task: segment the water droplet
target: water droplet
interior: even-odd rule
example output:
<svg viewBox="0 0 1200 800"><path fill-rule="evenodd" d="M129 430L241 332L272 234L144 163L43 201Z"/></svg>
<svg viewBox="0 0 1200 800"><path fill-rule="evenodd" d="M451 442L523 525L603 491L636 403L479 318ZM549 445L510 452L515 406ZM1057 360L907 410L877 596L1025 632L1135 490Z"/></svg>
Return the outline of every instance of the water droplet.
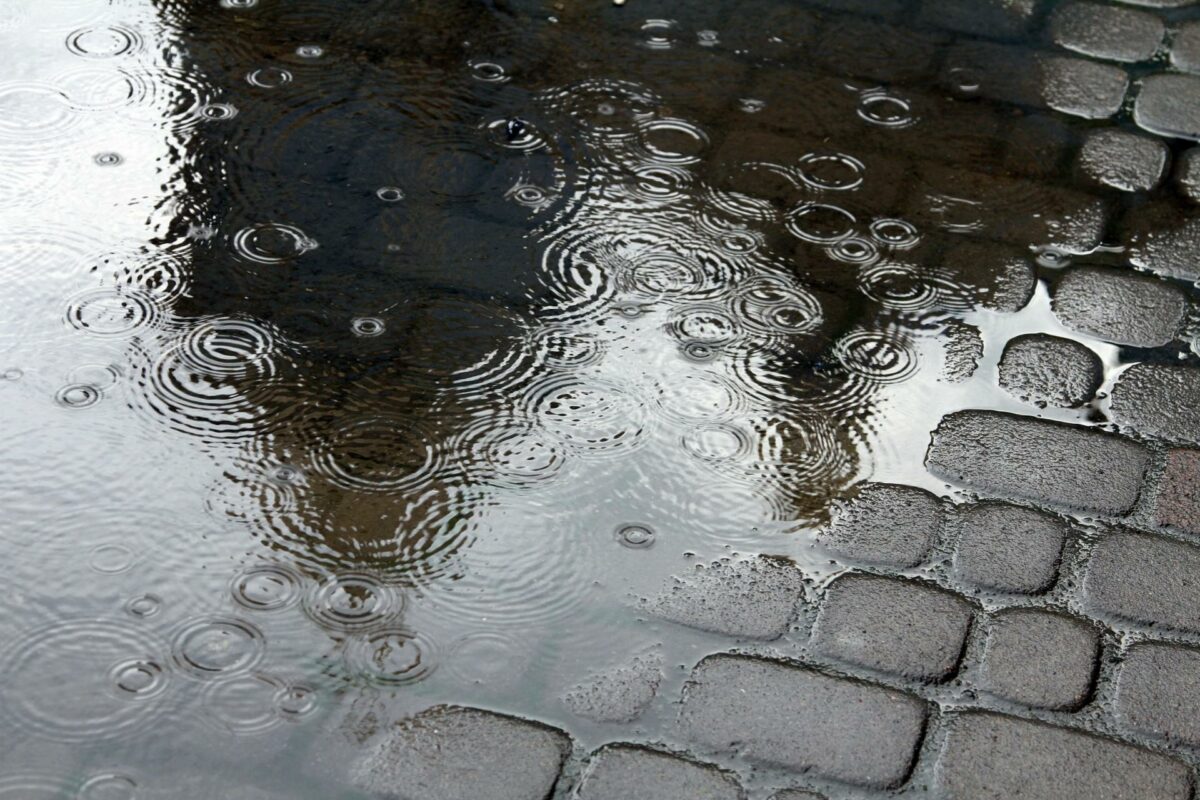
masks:
<svg viewBox="0 0 1200 800"><path fill-rule="evenodd" d="M920 235L915 226L908 222L900 219L883 218L875 220L871 223L870 228L871 235L880 243L898 249L906 249L914 246L920 241Z"/></svg>
<svg viewBox="0 0 1200 800"><path fill-rule="evenodd" d="M134 659L115 664L110 673L110 681L117 691L140 697L152 696L162 690L167 683L163 668L155 662L142 659Z"/></svg>
<svg viewBox="0 0 1200 800"><path fill-rule="evenodd" d="M376 337L382 335L385 330L385 324L382 319L371 317L354 318L351 322L351 329L356 336L367 338Z"/></svg>
<svg viewBox="0 0 1200 800"><path fill-rule="evenodd" d="M1062 268L1070 265L1071 259L1069 254L1056 248L1044 247L1035 250L1035 260L1041 266L1049 268Z"/></svg>
<svg viewBox="0 0 1200 800"><path fill-rule="evenodd" d="M104 166L115 166L123 163L123 158L120 154L113 152L103 152L94 156L94 161L97 165Z"/></svg>
<svg viewBox="0 0 1200 800"><path fill-rule="evenodd" d="M220 4L222 8L231 9L246 9L254 7L258 4L258 0L221 0Z"/></svg>
<svg viewBox="0 0 1200 800"><path fill-rule="evenodd" d="M130 54L141 48L142 40L139 34L131 29L120 26L99 26L80 29L73 32L67 37L66 44L68 50L75 55L87 58L97 59L112 58Z"/></svg>
<svg viewBox="0 0 1200 800"><path fill-rule="evenodd" d="M262 88L277 88L290 83L293 79L292 73L284 68L269 66L250 71L246 76L247 82L251 85Z"/></svg>
<svg viewBox="0 0 1200 800"><path fill-rule="evenodd" d="M713 30L702 30L697 32L697 43L701 46L708 47L712 47L719 44L719 35L717 31Z"/></svg>
<svg viewBox="0 0 1200 800"><path fill-rule="evenodd" d="M24 372L19 368L8 368L3 373L3 379L7 381L18 381L24 376Z"/></svg>
<svg viewBox="0 0 1200 800"><path fill-rule="evenodd" d="M385 186L377 189L376 196L382 201L391 203L398 202L404 199L405 195L401 188L393 186Z"/></svg>
<svg viewBox="0 0 1200 800"><path fill-rule="evenodd" d="M915 120L910 102L902 97L878 90L865 93L859 98L858 111L859 117L868 122L882 127L893 128L905 127L914 123Z"/></svg>
<svg viewBox="0 0 1200 800"><path fill-rule="evenodd" d="M126 611L131 615L138 618L148 618L154 616L161 610L162 604L162 599L157 595L151 593L147 593L130 599L125 606Z"/></svg>
<svg viewBox="0 0 1200 800"><path fill-rule="evenodd" d="M641 29L645 37L642 43L645 47L656 50L664 50L672 48L675 44L673 32L677 25L673 20L651 19L644 22Z"/></svg>
<svg viewBox="0 0 1200 800"><path fill-rule="evenodd" d="M319 45L313 44L306 44L296 48L296 54L302 58L311 59L319 58L324 55L324 48Z"/></svg>
<svg viewBox="0 0 1200 800"><path fill-rule="evenodd" d="M485 60L473 60L469 64L473 77L477 80L487 83L503 83L507 82L511 79L504 67L497 63Z"/></svg>
<svg viewBox="0 0 1200 800"><path fill-rule="evenodd" d="M852 234L856 223L855 217L849 212L837 206L810 202L801 205L788 214L785 224L790 233L805 241L821 244L834 244Z"/></svg>
<svg viewBox="0 0 1200 800"><path fill-rule="evenodd" d="M101 399L101 393L96 387L86 384L70 384L60 389L55 396L56 403L64 407L74 409L83 409L96 404Z"/></svg>
<svg viewBox="0 0 1200 800"><path fill-rule="evenodd" d="M235 602L248 609L259 611L274 611L290 607L299 602L303 593L301 576L291 569L282 565L265 564L252 567L234 579L231 589Z"/></svg>
<svg viewBox="0 0 1200 800"><path fill-rule="evenodd" d="M210 120L224 120L229 119L237 115L238 111L233 105L225 103L209 103L201 106L198 111L199 114L202 118Z"/></svg>
<svg viewBox="0 0 1200 800"><path fill-rule="evenodd" d="M172 652L176 664L186 671L198 677L208 677L233 673L248 670L258 663L265 651L265 639L257 627L240 619L216 617L192 620L184 624L173 639Z"/></svg>
<svg viewBox="0 0 1200 800"><path fill-rule="evenodd" d="M347 646L346 661L353 675L388 686L408 685L422 680L434 670L436 664L429 642L417 633L404 628L391 628L372 632L354 640Z"/></svg>
<svg viewBox="0 0 1200 800"><path fill-rule="evenodd" d="M135 800L137 789L137 783L129 776L117 773L107 773L94 776L84 783L77 796L77 800Z"/></svg>
<svg viewBox="0 0 1200 800"><path fill-rule="evenodd" d="M315 688L302 683L292 683L284 686L276 694L274 699L277 710L287 719L298 720L312 713L319 706L319 694Z"/></svg>
<svg viewBox="0 0 1200 800"><path fill-rule="evenodd" d="M95 571L107 574L113 574L122 572L131 568L137 559L135 552L126 545L113 543L99 545L92 550L89 560L89 564Z"/></svg>
<svg viewBox="0 0 1200 800"><path fill-rule="evenodd" d="M825 154L809 153L800 159L796 168L803 182L815 189L833 191L857 189L864 182L865 168L862 162L851 156L840 153L829 153Z"/></svg>
<svg viewBox="0 0 1200 800"><path fill-rule="evenodd" d="M371 575L360 573L346 573L326 577L305 597L305 611L318 623L331 629L352 631L375 627L399 616L404 609L404 597L402 593Z"/></svg>
<svg viewBox="0 0 1200 800"><path fill-rule="evenodd" d="M759 113L767 107L766 101L754 98L741 98L739 101L739 109L746 113Z"/></svg>
<svg viewBox="0 0 1200 800"><path fill-rule="evenodd" d="M242 228L233 238L233 248L237 254L253 262L265 264L277 264L299 256L317 248L318 244L297 227L275 223L262 223Z"/></svg>
<svg viewBox="0 0 1200 800"><path fill-rule="evenodd" d="M636 549L644 549L654 545L655 533L650 527L640 524L627 524L617 528L616 537L620 544L626 547Z"/></svg>

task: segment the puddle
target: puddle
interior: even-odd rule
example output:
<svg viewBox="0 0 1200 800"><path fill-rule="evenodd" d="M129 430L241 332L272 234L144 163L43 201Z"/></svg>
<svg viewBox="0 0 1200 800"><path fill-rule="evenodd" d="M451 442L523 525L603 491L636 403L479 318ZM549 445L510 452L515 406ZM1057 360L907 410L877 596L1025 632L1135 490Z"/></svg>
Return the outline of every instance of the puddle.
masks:
<svg viewBox="0 0 1200 800"><path fill-rule="evenodd" d="M702 658L738 645L766 655L803 656L812 613L803 610L777 643L721 635L722 614L652 611L671 587L728 584L766 573L749 560L763 555L801 570L780 580L810 600L850 566L818 535L863 482L910 484L959 504L974 495L925 469L931 433L952 412L981 408L1113 430L1107 395L1131 362L1196 365L1194 216L1185 141L1147 134L1187 132L1188 115L1149 99L1134 112L1130 82L1166 69L1166 47L1118 47L1095 32L1105 21L992 2L973 14L879 3L452 2L58 0L0 4L0 37L15 67L0 85L0 354L7 589L0 601L0 736L0 797L360 797L350 766L362 751L349 729L371 730L443 702L539 719L569 732L582 753L614 740L688 746L674 724L683 678ZM901 572L954 586L945 549L903 565ZM1188 23L1188 9L1140 12L1139 37ZM763 797L775 774L752 775L744 760L711 753ZM970 702L970 687L911 688L949 706ZM1143 271L1146 295L1111 277Z"/></svg>

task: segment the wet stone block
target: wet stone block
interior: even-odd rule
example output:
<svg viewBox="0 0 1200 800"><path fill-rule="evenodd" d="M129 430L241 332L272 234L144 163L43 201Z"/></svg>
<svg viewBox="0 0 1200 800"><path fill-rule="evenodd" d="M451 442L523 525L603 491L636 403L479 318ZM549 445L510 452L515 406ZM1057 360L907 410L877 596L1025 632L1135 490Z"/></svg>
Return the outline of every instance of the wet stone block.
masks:
<svg viewBox="0 0 1200 800"><path fill-rule="evenodd" d="M1184 216L1174 204L1163 203L1133 209L1122 222L1124 236L1129 248L1129 260L1133 265L1162 276L1195 281L1200 280L1200 218Z"/></svg>
<svg viewBox="0 0 1200 800"><path fill-rule="evenodd" d="M923 22L961 32L992 38L1011 38L1018 37L1027 31L1037 6L1036 0L923 0L920 17Z"/></svg>
<svg viewBox="0 0 1200 800"><path fill-rule="evenodd" d="M829 586L814 629L813 647L822 655L862 667L921 681L942 681L951 676L957 668L972 616L972 606L957 595L917 582L866 575L850 575L838 579Z"/></svg>
<svg viewBox="0 0 1200 800"><path fill-rule="evenodd" d="M1146 12L1088 2L1070 2L1055 9L1049 21L1050 36L1059 46L1093 57L1125 62L1144 61L1154 56L1162 42L1166 27L1157 16Z"/></svg>
<svg viewBox="0 0 1200 800"><path fill-rule="evenodd" d="M1195 690L1200 684L1200 651L1162 643L1135 644L1125 655L1117 681L1116 700L1116 716L1125 727L1137 733L1177 745L1200 747L1200 694Z"/></svg>
<svg viewBox="0 0 1200 800"><path fill-rule="evenodd" d="M834 74L846 74L868 79L893 83L916 83L933 78L933 64L939 47L944 45L947 39L853 16L831 19L820 31L813 57L822 68Z"/></svg>
<svg viewBox="0 0 1200 800"><path fill-rule="evenodd" d="M1088 135L1079 153L1078 168L1084 179L1096 185L1128 192L1149 191L1156 187L1161 179L1167 162L1168 151L1165 145L1157 139L1130 133L1116 129L1094 131Z"/></svg>
<svg viewBox="0 0 1200 800"><path fill-rule="evenodd" d="M995 614L989 630L984 658L984 687L990 692L1009 701L1032 707L1063 710L1075 710L1086 701L1091 689L1098 651L1098 632L1094 625L1084 621L1035 609L1015 609Z"/></svg>
<svg viewBox="0 0 1200 800"><path fill-rule="evenodd" d="M962 514L960 534L953 562L954 577L966 583L989 590L1027 594L1039 593L1048 589L1055 581L1066 532L1066 523L1055 516L1023 507L1000 503L980 503L966 509Z"/></svg>
<svg viewBox="0 0 1200 800"><path fill-rule="evenodd" d="M1031 334L1015 337L1007 343L998 366L999 383L1008 393L1019 399L1040 406L1076 407L1090 400L1102 382L1103 370L1099 357L1087 347L1069 339L1043 334Z"/></svg>
<svg viewBox="0 0 1200 800"><path fill-rule="evenodd" d="M788 789L776 793L770 797L770 800L825 800L824 796L805 790Z"/></svg>
<svg viewBox="0 0 1200 800"><path fill-rule="evenodd" d="M1163 537L1118 530L1100 541L1091 554L1084 583L1084 604L1089 614L1113 617L1131 623L1200 634L1200 549Z"/></svg>
<svg viewBox="0 0 1200 800"><path fill-rule="evenodd" d="M1170 450L1167 455L1165 467L1154 504L1154 521L1158 526L1174 528L1200 537L1200 451L1188 450Z"/></svg>
<svg viewBox="0 0 1200 800"><path fill-rule="evenodd" d="M856 496L843 506L828 529L819 538L827 547L850 560L865 564L885 565L902 568L914 566L924 561L937 540L944 516L940 500L927 491L914 487L891 484L865 484Z"/></svg>
<svg viewBox="0 0 1200 800"><path fill-rule="evenodd" d="M909 773L922 735L927 711L926 703L916 697L869 683L829 676L811 669L748 657L720 655L707 658L696 667L684 692L679 727L684 736L702 746L725 753L738 752L752 762L861 786L891 788L901 784Z"/></svg>
<svg viewBox="0 0 1200 800"><path fill-rule="evenodd" d="M949 732L935 772L934 795L942 800L1108 800L1187 800L1191 795L1190 769L1178 761L1140 748L1065 729L994 714L968 712L950 718Z"/></svg>
<svg viewBox="0 0 1200 800"><path fill-rule="evenodd" d="M1187 150L1177 158L1174 173L1176 188L1184 197L1194 203L1200 203L1200 147Z"/></svg>
<svg viewBox="0 0 1200 800"><path fill-rule="evenodd" d="M1070 509L1113 514L1127 513L1136 503L1149 459L1149 452L1138 443L1093 429L998 412L973 410L954 413L943 418L935 431L926 458L927 468L937 476L996 495L1024 499Z"/></svg>
<svg viewBox="0 0 1200 800"><path fill-rule="evenodd" d="M1187 299L1182 291L1168 283L1125 270L1085 267L1069 270L1059 281L1054 290L1052 307L1059 320L1069 328L1112 343L1141 347L1157 347L1172 341L1183 322L1187 309Z"/></svg>
<svg viewBox="0 0 1200 800"><path fill-rule="evenodd" d="M1170 59L1172 66L1182 71L1196 73L1200 72L1200 21L1193 20L1181 24L1173 35L1170 51Z"/></svg>
<svg viewBox="0 0 1200 800"><path fill-rule="evenodd" d="M775 639L782 635L789 627L802 592L803 576L798 568L786 561L764 557L736 563L720 563L688 577L672 579L672 584L656 597L642 602L643 609L665 620L712 632L752 639Z"/></svg>
<svg viewBox="0 0 1200 800"><path fill-rule="evenodd" d="M598 722L626 722L637 718L654 699L662 678L662 659L657 653L642 653L606 672L592 677L570 690L563 699L570 710L578 716Z"/></svg>
<svg viewBox="0 0 1200 800"><path fill-rule="evenodd" d="M562 765L571 750L570 738L562 731L534 722L475 709L445 706L433 708L395 726L376 750L361 761L355 775L357 787L382 800L464 800L471 797L492 800L543 800L552 794Z"/></svg>
<svg viewBox="0 0 1200 800"><path fill-rule="evenodd" d="M1168 74L1154 74L1142 79L1134 104L1134 119L1144 130L1158 135L1196 140L1200 139L1200 77L1188 75Z"/></svg>
<svg viewBox="0 0 1200 800"><path fill-rule="evenodd" d="M1061 57L1042 57L1038 63L1041 83L1040 94L1045 106L1060 112L1087 119L1104 119L1114 116L1122 106L1129 82L1127 74L1121 68L1080 59Z"/></svg>
<svg viewBox="0 0 1200 800"><path fill-rule="evenodd" d="M1140 363L1132 366L1122 373L1112 391L1111 413L1117 423L1130 428L1142 435L1189 443L1200 443L1200 369L1187 367Z"/></svg>
<svg viewBox="0 0 1200 800"><path fill-rule="evenodd" d="M715 767L640 746L619 744L602 748L593 755L574 798L578 800L628 800L632 798L652 798L656 800L743 800L744 795L739 784L731 775Z"/></svg>
<svg viewBox="0 0 1200 800"><path fill-rule="evenodd" d="M1000 312L1015 312L1024 307L1033 295L1037 281L1032 263L1027 254L1016 248L989 242L947 236L938 240L938 255L928 264L946 279L947 286L939 287L943 302L948 306L972 308L977 306Z"/></svg>

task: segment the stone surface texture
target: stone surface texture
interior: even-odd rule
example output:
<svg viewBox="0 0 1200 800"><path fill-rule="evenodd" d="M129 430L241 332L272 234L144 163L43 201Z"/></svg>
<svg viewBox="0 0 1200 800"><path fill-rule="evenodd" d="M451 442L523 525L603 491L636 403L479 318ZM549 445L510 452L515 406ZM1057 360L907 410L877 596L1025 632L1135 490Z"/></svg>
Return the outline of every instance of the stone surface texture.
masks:
<svg viewBox="0 0 1200 800"><path fill-rule="evenodd" d="M1053 310L1061 322L1072 329L1117 344L1141 347L1154 347L1166 344L1175 338L1187 312L1188 302L1182 291L1167 282L1128 271L1093 267L1082 267L1068 271L1058 282L1054 290Z"/></svg>
<svg viewBox="0 0 1200 800"><path fill-rule="evenodd" d="M1085 579L1084 596L1086 605L1091 612L1149 628L1200 634L1200 549L1166 537L1117 530L1101 539L1092 552Z"/></svg>
<svg viewBox="0 0 1200 800"><path fill-rule="evenodd" d="M947 415L936 428L925 462L933 474L986 492L1053 505L1067 509L1123 514L1134 508L1149 461L1149 452L1139 444L1092 429L997 412L970 410Z"/></svg>
<svg viewBox="0 0 1200 800"><path fill-rule="evenodd" d="M1154 503L1153 519L1158 526L1176 529L1190 535L1200 537L1200 451L1180 449L1167 452L1164 469Z"/></svg>
<svg viewBox="0 0 1200 800"><path fill-rule="evenodd" d="M569 709L578 716L598 722L626 722L637 718L653 701L662 678L662 658L656 651L637 655L606 672L595 675L570 690L563 698Z"/></svg>
<svg viewBox="0 0 1200 800"><path fill-rule="evenodd" d="M960 597L922 583L865 575L850 575L838 579L829 586L814 629L813 647L823 655L859 666L920 681L941 681L951 676L957 667L972 617L972 607Z"/></svg>
<svg viewBox="0 0 1200 800"><path fill-rule="evenodd" d="M466 798L489 798L493 800L544 800L551 795L558 780L560 770L571 749L570 738L562 731L540 724L476 709L438 706L388 730L382 743L357 766L356 784L382 800L462 800Z"/></svg>
<svg viewBox="0 0 1200 800"><path fill-rule="evenodd" d="M1173 744L1200 747L1200 694L1196 690L1200 677L1200 650L1161 643L1141 643L1131 647L1122 659L1116 692L1116 715L1123 725L1134 732Z"/></svg>
<svg viewBox="0 0 1200 800"><path fill-rule="evenodd" d="M1056 7L1049 20L1049 33L1056 44L1079 53L1104 59L1126 62L1144 61L1154 56L1162 42L1166 29L1161 19L1150 13L1091 2L1070 2Z"/></svg>
<svg viewBox="0 0 1200 800"><path fill-rule="evenodd" d="M681 733L702 748L725 752L736 750L753 762L860 786L884 788L899 786L908 775L923 734L927 710L924 701L901 692L867 683L830 676L808 668L755 658L720 655L704 659L696 667L685 690L679 721Z"/></svg>
<svg viewBox="0 0 1200 800"><path fill-rule="evenodd" d="M1091 350L1075 341L1045 334L1029 334L1015 337L1007 343L998 366L999 383L1008 393L1019 399L1042 407L1051 406L1072 407L1081 405L1091 399L1101 383L1103 376L1103 366L1098 356Z"/></svg>
<svg viewBox="0 0 1200 800"><path fill-rule="evenodd" d="M1200 139L1200 77L1188 75L1166 74L1153 74L1142 79L1134 104L1134 119L1144 130L1157 135L1195 140Z"/></svg>
<svg viewBox="0 0 1200 800"><path fill-rule="evenodd" d="M1200 370L1192 367L1137 363L1122 372L1112 391L1111 409L1114 421L1144 436L1186 443L1200 443Z"/></svg>
<svg viewBox="0 0 1200 800"><path fill-rule="evenodd" d="M944 517L940 500L925 490L915 487L890 484L869 484L862 487L858 495L844 504L821 540L827 547L851 561L897 567L912 567L924 561L937 541Z"/></svg>
<svg viewBox="0 0 1200 800"><path fill-rule="evenodd" d="M1063 520L1045 512L1005 503L981 503L969 507L962 512L958 539L953 562L954 575L961 581L986 590L1027 594L1034 594L1047 590L1055 581L1067 528Z"/></svg>
<svg viewBox="0 0 1200 800"><path fill-rule="evenodd" d="M984 658L985 688L994 694L1012 702L1035 708L1073 710L1082 705L1090 693L1098 652L1098 633L1095 626L1086 621L1035 609L1012 609L997 614L991 619Z"/></svg>
<svg viewBox="0 0 1200 800"><path fill-rule="evenodd" d="M949 730L936 774L934 796L946 800L1073 800L1131 800L1137 798L1164 800L1185 800L1191 796L1191 771L1182 763L1150 751L1074 731L995 714L969 713L953 716L948 722Z"/></svg>
<svg viewBox="0 0 1200 800"><path fill-rule="evenodd" d="M604 747L593 755L575 796L579 800L628 800L633 797L657 800L743 800L745 795L735 778L716 767L640 746L619 744Z"/></svg>
<svg viewBox="0 0 1200 800"><path fill-rule="evenodd" d="M1166 146L1156 138L1131 133L1118 129L1108 129L1091 132L1087 137L1080 151L1078 163L1081 174L1089 181L1097 185L1127 192L1149 191L1155 188L1161 179L1166 165L1169 152Z"/></svg>
<svg viewBox="0 0 1200 800"><path fill-rule="evenodd" d="M778 559L758 557L750 560L730 563L720 562L695 574L676 579L658 595L643 602L642 607L662 619L700 629L750 639L774 639L786 632L794 616L803 586L803 575L794 565Z"/></svg>

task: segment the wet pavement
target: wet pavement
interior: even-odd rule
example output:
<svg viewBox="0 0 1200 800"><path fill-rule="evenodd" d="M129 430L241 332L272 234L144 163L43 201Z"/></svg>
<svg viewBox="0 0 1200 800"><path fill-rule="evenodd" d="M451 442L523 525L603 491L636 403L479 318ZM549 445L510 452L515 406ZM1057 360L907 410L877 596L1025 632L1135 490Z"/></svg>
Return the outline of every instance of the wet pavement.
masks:
<svg viewBox="0 0 1200 800"><path fill-rule="evenodd" d="M540 0L0 0L0 39L10 67L0 83L0 454L7 591L0 595L0 798L403 798L409 800L945 798L1191 798L1200 761L1200 354L1200 9L1185 0L719 0L711 2Z"/></svg>

